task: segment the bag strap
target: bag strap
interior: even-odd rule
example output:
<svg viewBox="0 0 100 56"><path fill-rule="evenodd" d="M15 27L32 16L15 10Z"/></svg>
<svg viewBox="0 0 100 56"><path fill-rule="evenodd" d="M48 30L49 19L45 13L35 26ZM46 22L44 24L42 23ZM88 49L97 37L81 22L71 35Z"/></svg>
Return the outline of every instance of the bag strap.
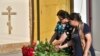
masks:
<svg viewBox="0 0 100 56"><path fill-rule="evenodd" d="M84 23L80 23L79 28L79 34L82 39L85 39L84 34Z"/></svg>
<svg viewBox="0 0 100 56"><path fill-rule="evenodd" d="M84 53L86 42L85 36L83 30L84 32L84 23L81 23L79 26L79 33L81 42L82 50L83 48L83 53Z"/></svg>

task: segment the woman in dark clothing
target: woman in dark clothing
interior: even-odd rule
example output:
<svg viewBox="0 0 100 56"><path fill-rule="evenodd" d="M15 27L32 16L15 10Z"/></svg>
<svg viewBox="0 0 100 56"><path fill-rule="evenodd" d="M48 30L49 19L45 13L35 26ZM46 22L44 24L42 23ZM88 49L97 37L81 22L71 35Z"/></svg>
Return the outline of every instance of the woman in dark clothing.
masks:
<svg viewBox="0 0 100 56"><path fill-rule="evenodd" d="M70 15L68 14L69 13L63 10L59 10L57 14L57 15L59 19L59 21L57 23L55 30L55 34L53 35L56 35L52 37L50 43L51 43L58 49L59 49L58 46L60 46L61 44L61 46L65 44L66 43L71 40L71 35L72 27L69 22ZM71 47L68 47L63 49L63 50L67 51L65 52L71 55L72 54L72 50ZM63 34L64 32L67 36L67 39L65 36L65 40L62 41L61 35Z"/></svg>
<svg viewBox="0 0 100 56"><path fill-rule="evenodd" d="M90 30L88 25L87 24L82 22L81 17L79 14L80 13L71 13L70 16L71 17L70 20L71 25L75 27L73 28L76 30L73 30L72 35L72 41L75 53L75 56L89 56L89 51L91 54L91 56L95 56L95 53L93 47L91 43L92 43L92 39Z"/></svg>

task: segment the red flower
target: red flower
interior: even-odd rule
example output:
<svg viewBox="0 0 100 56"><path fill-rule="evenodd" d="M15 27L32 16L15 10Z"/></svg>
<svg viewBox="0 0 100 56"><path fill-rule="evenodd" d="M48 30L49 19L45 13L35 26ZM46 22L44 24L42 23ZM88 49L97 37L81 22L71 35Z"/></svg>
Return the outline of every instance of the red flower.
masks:
<svg viewBox="0 0 100 56"><path fill-rule="evenodd" d="M22 48L22 52L23 56L34 56L34 53L32 53L36 50L34 50L36 45L36 42L33 42L32 45L26 45L28 46L24 45Z"/></svg>
<svg viewBox="0 0 100 56"><path fill-rule="evenodd" d="M34 52L33 54L34 50L34 49L28 46L23 46L22 48L22 52L23 56L34 56Z"/></svg>

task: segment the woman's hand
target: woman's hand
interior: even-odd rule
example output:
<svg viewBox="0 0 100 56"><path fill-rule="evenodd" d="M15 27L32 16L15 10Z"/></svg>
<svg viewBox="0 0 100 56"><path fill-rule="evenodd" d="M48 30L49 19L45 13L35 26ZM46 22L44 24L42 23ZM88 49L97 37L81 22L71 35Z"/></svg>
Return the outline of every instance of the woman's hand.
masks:
<svg viewBox="0 0 100 56"><path fill-rule="evenodd" d="M56 51L59 51L60 50L59 46L61 45L56 45L55 48Z"/></svg>
<svg viewBox="0 0 100 56"><path fill-rule="evenodd" d="M63 46L59 45L59 47L58 45L59 49L63 49Z"/></svg>
<svg viewBox="0 0 100 56"><path fill-rule="evenodd" d="M54 46L59 45L61 44L59 40L54 40L52 43Z"/></svg>

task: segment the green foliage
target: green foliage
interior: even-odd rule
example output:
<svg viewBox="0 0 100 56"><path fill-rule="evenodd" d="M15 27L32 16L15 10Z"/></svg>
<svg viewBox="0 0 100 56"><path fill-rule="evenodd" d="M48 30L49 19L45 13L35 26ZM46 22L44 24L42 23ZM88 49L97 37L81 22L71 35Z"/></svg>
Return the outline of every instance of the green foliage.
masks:
<svg viewBox="0 0 100 56"><path fill-rule="evenodd" d="M35 56L67 56L69 55L65 55L65 51L62 50L58 52L57 50L56 52L56 50L53 45L52 45L46 41L45 43L41 42L38 43L40 44L38 44L35 52Z"/></svg>

